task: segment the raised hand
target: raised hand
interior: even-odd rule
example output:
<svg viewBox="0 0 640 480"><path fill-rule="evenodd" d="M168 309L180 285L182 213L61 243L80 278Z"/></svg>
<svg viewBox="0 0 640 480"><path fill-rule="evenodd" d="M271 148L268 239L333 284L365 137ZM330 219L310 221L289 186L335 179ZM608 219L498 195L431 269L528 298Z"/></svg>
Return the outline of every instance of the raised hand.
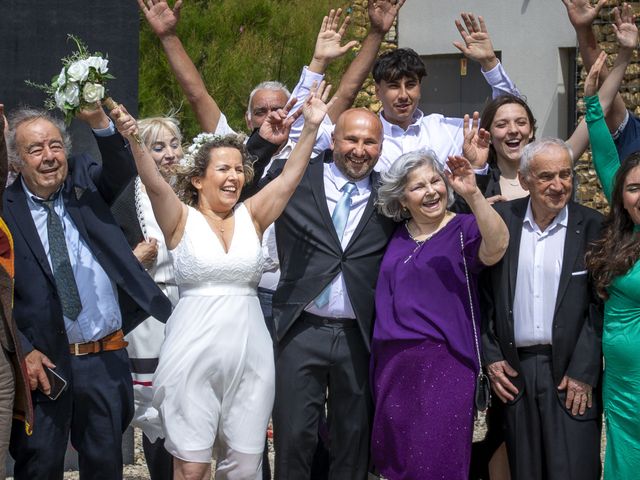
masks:
<svg viewBox="0 0 640 480"><path fill-rule="evenodd" d="M397 16L399 10L405 2L405 0L370 0L368 3L368 13L372 31L385 35L386 35L392 26L394 21Z"/></svg>
<svg viewBox="0 0 640 480"><path fill-rule="evenodd" d="M86 108L79 110L76 115L76 118L85 122L93 129L103 129L109 127L109 119L104 110L100 101Z"/></svg>
<svg viewBox="0 0 640 480"><path fill-rule="evenodd" d="M265 119L259 130L259 136L265 140L275 145L280 145L287 141L291 127L294 122L302 113L302 109L299 109L287 118L290 111L298 100L293 96L283 108L270 112Z"/></svg>
<svg viewBox="0 0 640 480"><path fill-rule="evenodd" d="M133 139L138 133L138 126L136 121L127 111L123 105L119 105L114 109L112 110L110 114L116 128L124 138Z"/></svg>
<svg viewBox="0 0 640 480"><path fill-rule="evenodd" d="M613 28L619 44L621 48L632 49L636 49L638 42L638 29L635 23L635 19L632 8L628 3L624 3L621 10L617 6L613 11L614 19Z"/></svg>
<svg viewBox="0 0 640 480"><path fill-rule="evenodd" d="M447 161L448 171L445 169L445 174L449 183L453 190L465 199L469 196L475 193L478 189L476 182L474 171L469 161L465 158L461 156L449 156Z"/></svg>
<svg viewBox="0 0 640 480"><path fill-rule="evenodd" d="M331 61L345 54L357 45L358 41L351 41L342 46L341 43L351 19L347 16L340 26L340 18L343 12L340 8L336 10L332 9L327 16L324 17L316 42L312 63L309 68L313 71L318 71L319 67L323 72Z"/></svg>
<svg viewBox="0 0 640 480"><path fill-rule="evenodd" d="M566 8L568 15L570 21L576 30L582 28L591 27L592 23L597 17L601 9L607 2L607 0L598 0L595 4L591 4L591 0L562 0L562 1Z"/></svg>
<svg viewBox="0 0 640 480"><path fill-rule="evenodd" d="M468 114L465 115L463 121L463 134L464 138L463 145L463 156L468 159L473 168L478 169L483 169L488 160L491 134L483 128L478 129L479 121L480 117L477 111L473 113L471 121Z"/></svg>
<svg viewBox="0 0 640 480"><path fill-rule="evenodd" d="M180 16L180 11L182 4L182 0L177 0L171 9L166 1L156 0L138 0L138 4L141 10L144 14L151 28L159 38L167 36L174 35Z"/></svg>
<svg viewBox="0 0 640 480"><path fill-rule="evenodd" d="M606 61L607 56L606 52L602 51L599 55L589 72L585 80L584 91L584 96L592 96L596 94L598 90L599 78L603 67Z"/></svg>
<svg viewBox="0 0 640 480"><path fill-rule="evenodd" d="M453 45L457 48L468 58L481 64L482 68L487 71L493 68L498 64L498 60L495 54L483 17L479 16L477 20L473 13L462 13L461 17L464 22L464 27L459 20L455 20L456 26L464 42L453 42Z"/></svg>
<svg viewBox="0 0 640 480"><path fill-rule="evenodd" d="M321 124L328 110L335 101L336 97L333 98L327 103L330 91L332 86L323 81L318 85L314 85L302 108L305 124L305 126L314 127L314 128Z"/></svg>

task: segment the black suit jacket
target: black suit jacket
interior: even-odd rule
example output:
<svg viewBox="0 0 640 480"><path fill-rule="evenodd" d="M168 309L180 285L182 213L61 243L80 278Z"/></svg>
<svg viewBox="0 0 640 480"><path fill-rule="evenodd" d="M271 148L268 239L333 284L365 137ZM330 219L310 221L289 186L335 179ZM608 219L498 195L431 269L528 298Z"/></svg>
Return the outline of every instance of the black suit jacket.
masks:
<svg viewBox="0 0 640 480"><path fill-rule="evenodd" d="M102 166L87 155L68 157L69 171L61 189L66 210L94 255L109 277L117 285L124 332L128 332L150 314L163 322L170 316L171 305L133 255L120 229L109 211L110 205L118 194L136 174L133 159L119 133L108 137L96 137L103 160ZM29 352L35 348L47 355L56 365L56 370L66 379L71 379L69 349L61 306L51 269L30 212L20 177L5 191L4 208L5 219L14 236L15 248L15 291L14 314L24 351Z"/></svg>
<svg viewBox="0 0 640 480"><path fill-rule="evenodd" d="M561 273L553 319L552 344L553 380L557 386L564 375L586 383L594 387L598 385L602 367L601 360L602 306L593 289L585 265L585 255L588 244L598 239L601 231L602 215L594 210L569 202L568 207L568 221ZM530 197L494 205L509 229L510 237L508 250L502 260L485 271L481 280L483 361L487 365L505 359L516 371L521 372L514 336L513 309L522 226ZM525 388L521 374L511 380L519 390L518 400Z"/></svg>
<svg viewBox="0 0 640 480"><path fill-rule="evenodd" d="M311 160L301 181L285 210L275 224L281 275L278 286L273 298L273 313L276 325L276 338L281 340L301 314L306 306L317 297L339 272L343 273L347 291L366 345L369 349L374 317L374 297L380 262L395 226L393 221L377 213L376 204L379 175L372 171L371 178L372 193L361 219L348 245L343 251L328 210L324 187L323 175L325 162L332 162L332 152L328 150ZM281 172L286 160L276 160L260 185L267 183ZM250 151L264 155L261 148L269 148L266 142L253 135L248 144Z"/></svg>

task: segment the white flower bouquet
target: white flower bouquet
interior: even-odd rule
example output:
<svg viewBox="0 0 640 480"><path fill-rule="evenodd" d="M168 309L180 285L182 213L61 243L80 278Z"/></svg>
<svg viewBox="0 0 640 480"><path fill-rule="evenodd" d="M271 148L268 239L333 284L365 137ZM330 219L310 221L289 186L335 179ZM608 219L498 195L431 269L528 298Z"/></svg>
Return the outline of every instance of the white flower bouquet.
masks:
<svg viewBox="0 0 640 480"><path fill-rule="evenodd" d="M90 54L85 44L76 36L69 34L69 38L74 41L78 49L70 56L62 59L63 66L61 72L54 77L50 85L37 84L30 81L25 82L46 92L49 96L45 103L45 107L52 110L56 108L63 112L67 125L71 122L79 110L86 108L95 108L96 102L104 100L106 91L105 85L107 80L116 78L108 73L108 59L98 52Z"/></svg>

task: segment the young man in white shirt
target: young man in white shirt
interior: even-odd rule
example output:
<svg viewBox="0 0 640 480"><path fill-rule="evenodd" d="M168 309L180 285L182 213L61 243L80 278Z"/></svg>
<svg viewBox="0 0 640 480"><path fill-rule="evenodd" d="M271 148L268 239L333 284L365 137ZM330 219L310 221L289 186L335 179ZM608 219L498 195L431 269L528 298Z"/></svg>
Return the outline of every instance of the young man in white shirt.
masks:
<svg viewBox="0 0 640 480"><path fill-rule="evenodd" d="M373 64L373 74L377 96L383 107L380 115L384 131L384 143L380 159L375 167L376 171L386 171L402 153L428 148L435 151L440 162L444 163L449 155L462 155L463 133L463 119L446 117L439 114L426 115L418 109L421 96L420 85L426 74L426 69L419 55L411 49L398 49L387 52L376 59L377 49L373 56L366 54L363 49L343 77L337 95L350 96L349 88L359 91L366 75L362 76L360 83L354 82L350 71L356 62L360 63L357 73L370 71ZM485 78L491 87L493 98L506 93L520 95L496 56L482 16L477 19L471 14L463 14L462 18L467 29L457 20L456 24L464 42L453 42L466 57L480 64ZM328 63L318 62L316 53L308 68L304 67L300 80L292 94L297 98L303 100L313 84L322 81ZM319 152L331 147L334 124L326 118L321 128L314 151ZM303 121L299 120L294 124L290 138L295 140L301 131ZM335 103L332 111L328 112L330 119L336 118L342 112L336 108L340 105Z"/></svg>

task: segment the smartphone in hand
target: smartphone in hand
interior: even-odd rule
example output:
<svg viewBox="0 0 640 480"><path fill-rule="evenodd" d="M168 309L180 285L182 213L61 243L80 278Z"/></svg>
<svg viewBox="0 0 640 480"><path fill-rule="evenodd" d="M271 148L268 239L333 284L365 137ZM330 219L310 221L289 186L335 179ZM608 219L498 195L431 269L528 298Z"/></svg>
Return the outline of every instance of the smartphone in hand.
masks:
<svg viewBox="0 0 640 480"><path fill-rule="evenodd" d="M67 387L67 381L52 369L44 365L44 369L48 379L50 386L50 392L47 397L52 400L56 400L64 391Z"/></svg>

